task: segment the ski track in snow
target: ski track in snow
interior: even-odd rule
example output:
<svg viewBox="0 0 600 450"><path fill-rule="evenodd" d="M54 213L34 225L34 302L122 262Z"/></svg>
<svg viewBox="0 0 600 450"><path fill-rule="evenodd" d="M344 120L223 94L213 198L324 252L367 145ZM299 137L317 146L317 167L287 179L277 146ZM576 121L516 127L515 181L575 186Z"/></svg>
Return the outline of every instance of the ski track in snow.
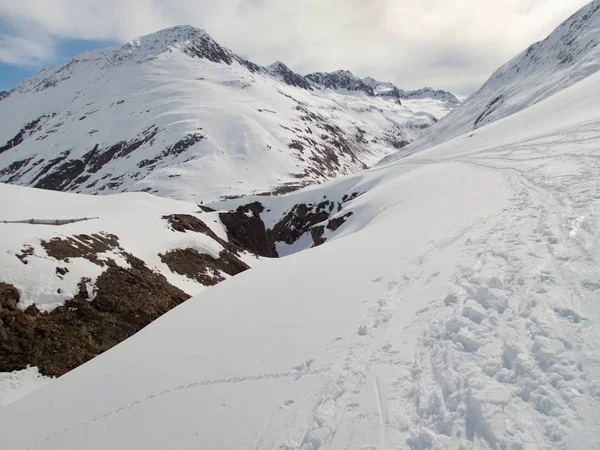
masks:
<svg viewBox="0 0 600 450"><path fill-rule="evenodd" d="M593 226L597 219L591 215L600 202L600 190L597 182L600 166L597 155L584 154L552 154L552 144L597 142L600 136L597 124L589 123L564 129L543 138L523 140L514 145L487 150L484 157L473 155L446 159L506 173L516 189L511 208L500 212L498 220L483 239L471 242L463 249L475 261L471 267L459 267L454 277L455 287L428 317L428 327L415 354L414 367L401 387L410 389L407 397L401 388L391 407L399 424L405 422L397 434L396 445L401 446L406 442L414 449L439 448L461 448L463 438L473 442L474 448L550 448L572 448L579 423L590 423L592 429L600 426L600 380L595 377L600 360L599 343L588 332L597 317L598 264L586 248L594 243ZM556 174L546 172L544 162L563 158L567 171ZM578 418L577 410L589 413ZM410 418L399 417L408 411ZM537 267L531 267L531 260L537 262Z"/></svg>
<svg viewBox="0 0 600 450"><path fill-rule="evenodd" d="M338 427L348 414L352 421L365 419L356 400L363 390L373 388L373 394L377 407L377 418L379 430L379 445L371 448L385 449L389 424L387 402L382 396L379 378L371 378L370 370L372 365L381 363L381 353L387 352L385 331L402 303L402 291L424 275L424 265L432 256L461 239L480 222L476 222L455 233L450 239L437 243L431 243L430 249L410 262L409 266L413 271L403 274L401 281L392 281L388 283L386 293L370 305L367 313L357 325L351 336L338 340L348 343L337 351L337 355L331 369L323 372L327 380L312 406L296 403L297 412L294 426L289 427L292 431L286 431L287 437L281 442L278 437L279 430L274 426L272 432L269 428L277 411L273 413L264 430L260 433L258 443L252 448L279 448L287 450L313 450L329 448L352 448L354 436L343 437L336 441ZM381 278L372 282L382 282Z"/></svg>
<svg viewBox="0 0 600 450"><path fill-rule="evenodd" d="M173 388L165 389L159 392L151 394L141 399L133 401L114 410L79 423L71 427L66 428L26 448L26 450L37 448L41 445L56 440L67 433L103 420L164 396L177 394L189 390L218 385L234 384L252 382L290 378L296 380L301 377L318 375L327 371L327 369L309 370L307 366L286 372L261 374L200 381L178 386Z"/></svg>

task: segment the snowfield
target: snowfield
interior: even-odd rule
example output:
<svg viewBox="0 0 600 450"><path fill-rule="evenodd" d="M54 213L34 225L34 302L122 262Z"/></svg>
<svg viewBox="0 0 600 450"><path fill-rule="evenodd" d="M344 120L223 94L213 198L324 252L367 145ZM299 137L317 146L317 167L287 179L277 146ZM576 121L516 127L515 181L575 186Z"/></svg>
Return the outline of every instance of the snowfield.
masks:
<svg viewBox="0 0 600 450"><path fill-rule="evenodd" d="M0 407L3 407L44 386L54 379L41 375L36 367L29 367L20 371L8 372L0 373Z"/></svg>
<svg viewBox="0 0 600 450"><path fill-rule="evenodd" d="M185 302L126 341L21 400L0 410L0 432L4 449L24 449L303 449L599 449L600 428L600 245L598 224L600 207L600 74L595 74L533 106L440 145L388 164L286 196L262 199L266 206L364 191L344 208L354 213L326 244L276 260L269 260Z"/></svg>

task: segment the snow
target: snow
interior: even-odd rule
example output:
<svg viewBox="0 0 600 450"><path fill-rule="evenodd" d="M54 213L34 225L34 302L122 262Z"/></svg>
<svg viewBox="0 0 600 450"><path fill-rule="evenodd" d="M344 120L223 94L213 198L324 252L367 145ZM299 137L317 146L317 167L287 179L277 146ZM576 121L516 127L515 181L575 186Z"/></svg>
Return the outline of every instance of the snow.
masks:
<svg viewBox="0 0 600 450"><path fill-rule="evenodd" d="M29 367L20 371L16 371L8 373L0 373L0 408L4 407L26 395L37 390L51 382L52 378L41 375L37 367Z"/></svg>
<svg viewBox="0 0 600 450"><path fill-rule="evenodd" d="M50 257L39 242L81 234L90 235L97 233L112 234L118 237L120 247L145 262L147 266L165 275L168 281L191 295L198 293L205 287L194 280L172 272L158 255L177 248L190 248L217 258L223 247L208 236L200 233L181 233L172 231L162 216L173 214L188 214L199 218L221 238L227 239L217 213L200 213L197 204L161 198L142 193L130 193L105 196L94 196L60 193L4 184L0 184L0 220L47 219L70 219L84 217L98 217L96 219L59 226L16 223L0 223L0 247L4 253L0 256L1 281L14 285L21 294L20 308L24 309L34 303L41 311L50 311L72 298L79 292L78 284L83 277L90 278L92 285L98 276L106 270L107 266L102 267L84 258L72 258L67 262ZM122 254L116 249L97 255L101 261L111 257L121 268L129 266ZM33 248L34 254L26 258L26 265L17 256L27 247ZM252 266L258 262L256 258L245 255L243 260ZM58 277L56 267L67 268L69 273Z"/></svg>
<svg viewBox="0 0 600 450"><path fill-rule="evenodd" d="M356 92L339 92L329 89L308 90L288 85L263 67L251 72L243 60L211 39L204 31L184 26L161 31L116 48L84 52L65 65L49 68L19 85L0 104L0 147L14 138L25 125L43 117L34 129L24 134L24 142L0 153L0 181L33 187L67 164L85 167L81 173L61 184L60 189L74 192L100 194L128 191L147 191L166 197L195 202L213 201L227 197L268 192L281 185L319 182L361 170L396 150L390 140L411 142L433 123L432 117L417 107L408 108L393 101ZM93 167L94 148L101 154L114 145L144 138L156 134L130 153L119 152L99 167ZM341 137L348 142L349 152L337 150L338 162L320 165L319 158L327 159L324 148L331 148ZM201 136L200 140L180 153L171 150L189 136ZM198 47L212 49L215 53L203 58L189 56ZM445 103L434 101L437 117L445 111ZM292 149L294 140L308 148ZM230 62L207 60L223 57ZM365 132L359 142L356 135ZM60 156L65 161L54 162Z"/></svg>
<svg viewBox="0 0 600 450"><path fill-rule="evenodd" d="M387 162L402 157L407 154L437 145L469 132L477 133L477 129L487 124L508 116L537 103L597 72L600 67L598 60L600 53L600 35L598 31L600 24L600 1L594 0L566 20L543 41L535 43L494 72L483 86L463 103L460 108L454 110L428 131L425 135L397 154L386 157Z"/></svg>
<svg viewBox="0 0 600 450"><path fill-rule="evenodd" d="M0 432L7 449L116 449L211 448L358 449L373 448L450 449L597 449L600 426L600 309L597 301L600 257L599 224L600 74L594 74L535 105L477 130L406 158L283 197L264 197L266 225L277 218L285 205L364 191L347 205L354 214L324 245L261 264L200 294L157 320L133 337L31 395L0 410ZM98 215L88 200L78 208L79 215ZM165 211L167 200L152 200L150 196L138 198ZM97 201L111 203L111 196Z"/></svg>

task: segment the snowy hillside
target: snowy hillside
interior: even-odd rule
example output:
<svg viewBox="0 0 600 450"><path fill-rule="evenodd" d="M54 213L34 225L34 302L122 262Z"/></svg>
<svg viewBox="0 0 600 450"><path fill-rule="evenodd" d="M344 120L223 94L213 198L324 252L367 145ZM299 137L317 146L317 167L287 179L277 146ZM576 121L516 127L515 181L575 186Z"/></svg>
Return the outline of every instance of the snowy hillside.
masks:
<svg viewBox="0 0 600 450"><path fill-rule="evenodd" d="M346 222L320 246L276 260L269 260L189 300L126 341L34 393L0 410L0 431L3 447L14 449L249 449L552 449L598 449L600 429L600 335L599 278L600 160L600 74L595 74L533 106L459 138L392 163L281 197L257 197L265 209L261 216L267 224L292 205L343 197ZM315 223L303 234L320 237L324 223ZM230 210L240 199L211 206Z"/></svg>
<svg viewBox="0 0 600 450"><path fill-rule="evenodd" d="M433 118L430 105L407 107L360 90L336 89L336 74L322 74L319 79L297 75L280 63L264 68L243 59L217 43L205 32L188 26L180 26L142 37L121 47L83 53L65 65L49 68L18 86L0 104L0 181L55 190L97 194L131 191L151 192L162 196L197 202L255 193L279 193L361 170L412 141L448 110L440 100ZM348 72L340 72L349 79L354 77Z"/></svg>
<svg viewBox="0 0 600 450"><path fill-rule="evenodd" d="M143 193L133 193L99 196L64 193L0 184L0 206L3 221L0 225L0 246L3 250L0 267L0 372L22 371L30 365L43 375L60 376L122 341L168 311L209 286L213 286L258 264L261 259L278 257L325 242L341 229L351 214L346 209L347 203L361 193L319 199L314 203L282 204L266 209L258 202L217 211L202 205L161 198ZM25 371L0 377L0 405L4 394L2 383L25 377L39 380L38 374ZM310 229L319 225L319 233Z"/></svg>
<svg viewBox="0 0 600 450"><path fill-rule="evenodd" d="M463 103L461 107L445 117L424 136L411 145L407 152L419 151L449 140L524 109L574 84L599 70L600 45L600 0L594 0L564 22L544 40L532 45L496 71L480 89ZM406 150L386 159L392 160L405 155Z"/></svg>
<svg viewBox="0 0 600 450"><path fill-rule="evenodd" d="M0 224L0 247L3 255L0 262L0 372L9 372L35 366L44 375L61 375L125 339L158 317L202 290L248 269L258 263L258 252L232 242L225 223L236 222L233 213L212 211L199 205L155 197L141 192L106 196L85 196L0 184L0 208L5 222ZM254 221L250 212L243 223ZM9 379L0 374L0 385Z"/></svg>

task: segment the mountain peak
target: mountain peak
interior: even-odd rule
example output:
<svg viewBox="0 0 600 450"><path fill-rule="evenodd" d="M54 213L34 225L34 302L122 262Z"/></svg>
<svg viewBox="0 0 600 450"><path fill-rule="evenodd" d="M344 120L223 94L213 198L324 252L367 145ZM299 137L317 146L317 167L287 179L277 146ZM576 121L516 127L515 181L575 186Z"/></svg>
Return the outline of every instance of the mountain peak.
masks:
<svg viewBox="0 0 600 450"><path fill-rule="evenodd" d="M357 77L348 70L339 70L332 72L317 72L309 74L304 78L315 84L327 88L336 90L357 91L362 92L369 96L375 96L374 92L372 88Z"/></svg>
<svg viewBox="0 0 600 450"><path fill-rule="evenodd" d="M282 71L286 71L290 70L282 61L278 60L271 64L272 65L267 66L267 68L273 71L279 72Z"/></svg>
<svg viewBox="0 0 600 450"><path fill-rule="evenodd" d="M233 52L221 46L204 30L188 25L181 25L162 30L146 35L137 38L123 45L117 52L129 55L135 55L142 58L150 57L151 58L163 53L170 52L175 48L179 49L190 56L208 59L214 62L222 62L230 64L237 58Z"/></svg>
<svg viewBox="0 0 600 450"><path fill-rule="evenodd" d="M160 30L137 38L136 40L143 39L153 40L162 38L173 41L181 42L196 38L207 37L211 39L209 35L205 30L189 25L178 25L172 27Z"/></svg>
<svg viewBox="0 0 600 450"><path fill-rule="evenodd" d="M310 83L302 76L294 72L290 69L281 61L277 61L267 67L268 71L277 78L289 85L302 88L308 90L312 90Z"/></svg>

